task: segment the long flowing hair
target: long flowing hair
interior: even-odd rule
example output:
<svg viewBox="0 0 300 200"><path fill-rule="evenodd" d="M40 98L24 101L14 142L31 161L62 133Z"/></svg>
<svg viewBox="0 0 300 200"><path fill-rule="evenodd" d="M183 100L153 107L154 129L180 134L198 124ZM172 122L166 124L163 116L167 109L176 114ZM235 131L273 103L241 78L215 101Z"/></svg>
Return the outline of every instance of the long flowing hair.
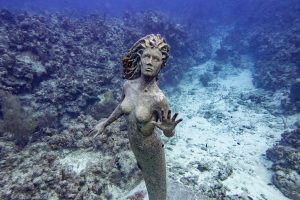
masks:
<svg viewBox="0 0 300 200"><path fill-rule="evenodd" d="M158 34L157 35L151 34L140 39L129 49L127 54L123 57L122 61L123 65L123 78L129 80L135 79L139 77L140 77L140 63L143 52L146 48L158 48L162 54L163 56L162 60L163 62L161 67L165 66L169 56L168 51L169 53L170 47L162 36Z"/></svg>

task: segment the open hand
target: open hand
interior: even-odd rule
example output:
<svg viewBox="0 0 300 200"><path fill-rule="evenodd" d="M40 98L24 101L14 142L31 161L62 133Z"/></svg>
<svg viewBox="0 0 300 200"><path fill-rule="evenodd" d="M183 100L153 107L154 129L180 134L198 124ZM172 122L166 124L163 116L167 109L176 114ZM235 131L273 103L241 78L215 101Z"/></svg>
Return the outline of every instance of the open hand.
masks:
<svg viewBox="0 0 300 200"><path fill-rule="evenodd" d="M173 117L171 119L171 110L168 110L167 116L165 116L165 114L163 110L161 112L160 118L160 122L152 121L150 122L153 124L157 127L162 130L167 137L169 137L173 136L175 132L174 132L176 125L182 121L182 119L175 120L177 119L178 113L175 113Z"/></svg>

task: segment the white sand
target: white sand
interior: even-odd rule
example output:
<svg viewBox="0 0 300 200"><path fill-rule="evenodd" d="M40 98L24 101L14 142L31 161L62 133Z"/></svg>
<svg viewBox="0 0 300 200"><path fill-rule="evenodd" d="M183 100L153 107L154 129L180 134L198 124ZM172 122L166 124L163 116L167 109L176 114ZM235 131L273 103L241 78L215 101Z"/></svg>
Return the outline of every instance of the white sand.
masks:
<svg viewBox="0 0 300 200"><path fill-rule="evenodd" d="M274 116L268 111L259 105L250 108L246 105L242 105L238 103L239 98L241 93L256 92L256 90L252 83L251 71L246 70L236 73L230 66L225 75L226 79L215 79L210 86L206 88L202 87L198 80L198 74L210 67L214 64L210 62L204 65L194 67L191 71L186 74L179 87L174 91L168 91L173 94L169 98L173 111L179 112L184 121L177 128L177 138L169 140L166 144L166 150L167 164L169 169L175 166L183 169L184 173L169 172L169 175L180 178L197 176L199 185L215 180L214 176L221 166L232 166L233 172L227 179L222 182L228 189L227 194L243 194L256 199L283 200L288 199L275 187L271 183L271 171L267 169L271 166L271 162L266 160L265 156L266 150L274 145L280 139L280 135L284 130L283 118ZM195 167L191 169L191 162L198 161L202 163L208 163L210 167L209 171L201 172ZM214 113L221 113L220 121L217 119L215 123L204 118L205 112L209 112ZM299 116L290 119L289 124L293 123Z"/></svg>
<svg viewBox="0 0 300 200"><path fill-rule="evenodd" d="M66 154L63 158L59 159L59 161L58 162L64 166L68 167L73 171L78 174L79 174L84 170L90 165L104 162L105 160L109 160L112 158L108 156L104 156L101 152L95 152L79 150L77 151L70 151L72 152Z"/></svg>

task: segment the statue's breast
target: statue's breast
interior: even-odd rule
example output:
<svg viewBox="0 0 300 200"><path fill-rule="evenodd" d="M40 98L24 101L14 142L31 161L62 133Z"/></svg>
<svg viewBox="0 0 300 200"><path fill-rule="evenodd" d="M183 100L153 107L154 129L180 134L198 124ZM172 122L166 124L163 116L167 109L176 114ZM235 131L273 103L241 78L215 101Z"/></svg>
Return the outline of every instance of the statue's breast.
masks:
<svg viewBox="0 0 300 200"><path fill-rule="evenodd" d="M136 118L137 122L142 123L146 123L150 121L151 117L153 112L152 111L151 104L150 106L149 102L142 101L142 102L139 101L136 106L135 113Z"/></svg>
<svg viewBox="0 0 300 200"><path fill-rule="evenodd" d="M122 102L121 104L121 108L123 112L125 115L129 115L134 108L134 103L130 98L126 97L125 97Z"/></svg>
<svg viewBox="0 0 300 200"><path fill-rule="evenodd" d="M154 117L154 111L158 109L159 105L159 103L158 103L161 99L161 95L157 93L150 92L150 91L146 93L144 92L138 91L135 87L131 86L129 87L128 85L125 92L125 96L121 104L121 108L124 114L129 116L131 118L133 117L137 124L140 129L151 121L158 117L155 115Z"/></svg>
<svg viewBox="0 0 300 200"><path fill-rule="evenodd" d="M151 118L153 110L151 104L154 104L151 102L147 101L147 99L142 99L144 98L138 95L135 95L135 97L129 96L125 97L122 102L121 104L121 108L123 112L125 115L134 114L135 117L137 122L141 123L145 123L149 121Z"/></svg>

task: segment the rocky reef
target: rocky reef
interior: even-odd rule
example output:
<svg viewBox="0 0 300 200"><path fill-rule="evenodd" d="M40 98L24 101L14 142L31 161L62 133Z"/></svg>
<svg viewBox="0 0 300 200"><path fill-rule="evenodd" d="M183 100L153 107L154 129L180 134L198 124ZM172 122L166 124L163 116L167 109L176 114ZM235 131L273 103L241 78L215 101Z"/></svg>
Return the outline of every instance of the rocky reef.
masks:
<svg viewBox="0 0 300 200"><path fill-rule="evenodd" d="M0 184L2 189L0 193L1 199L48 199L52 198L65 199L86 199L91 198L112 199L113 195L109 189L111 183L121 188L133 187L135 182L139 180L141 176L129 147L125 132L116 127L123 127L119 122L115 128L108 129L104 138L96 140L84 136L84 132L88 131L90 121L84 116L80 116L70 123L69 131L58 133L52 130L44 130L43 137L35 138L37 140L24 148L16 148L13 142L9 142L9 138L1 138L0 147L1 160L0 165L1 170L0 175L1 179ZM4 143L3 139L7 139Z"/></svg>
<svg viewBox="0 0 300 200"><path fill-rule="evenodd" d="M300 192L299 194L300 188L300 127L298 126L295 130L283 132L281 141L272 148L267 151L267 158L273 161L272 169L274 172L272 179L273 184L281 190L283 194L290 198L295 200L300 198Z"/></svg>

